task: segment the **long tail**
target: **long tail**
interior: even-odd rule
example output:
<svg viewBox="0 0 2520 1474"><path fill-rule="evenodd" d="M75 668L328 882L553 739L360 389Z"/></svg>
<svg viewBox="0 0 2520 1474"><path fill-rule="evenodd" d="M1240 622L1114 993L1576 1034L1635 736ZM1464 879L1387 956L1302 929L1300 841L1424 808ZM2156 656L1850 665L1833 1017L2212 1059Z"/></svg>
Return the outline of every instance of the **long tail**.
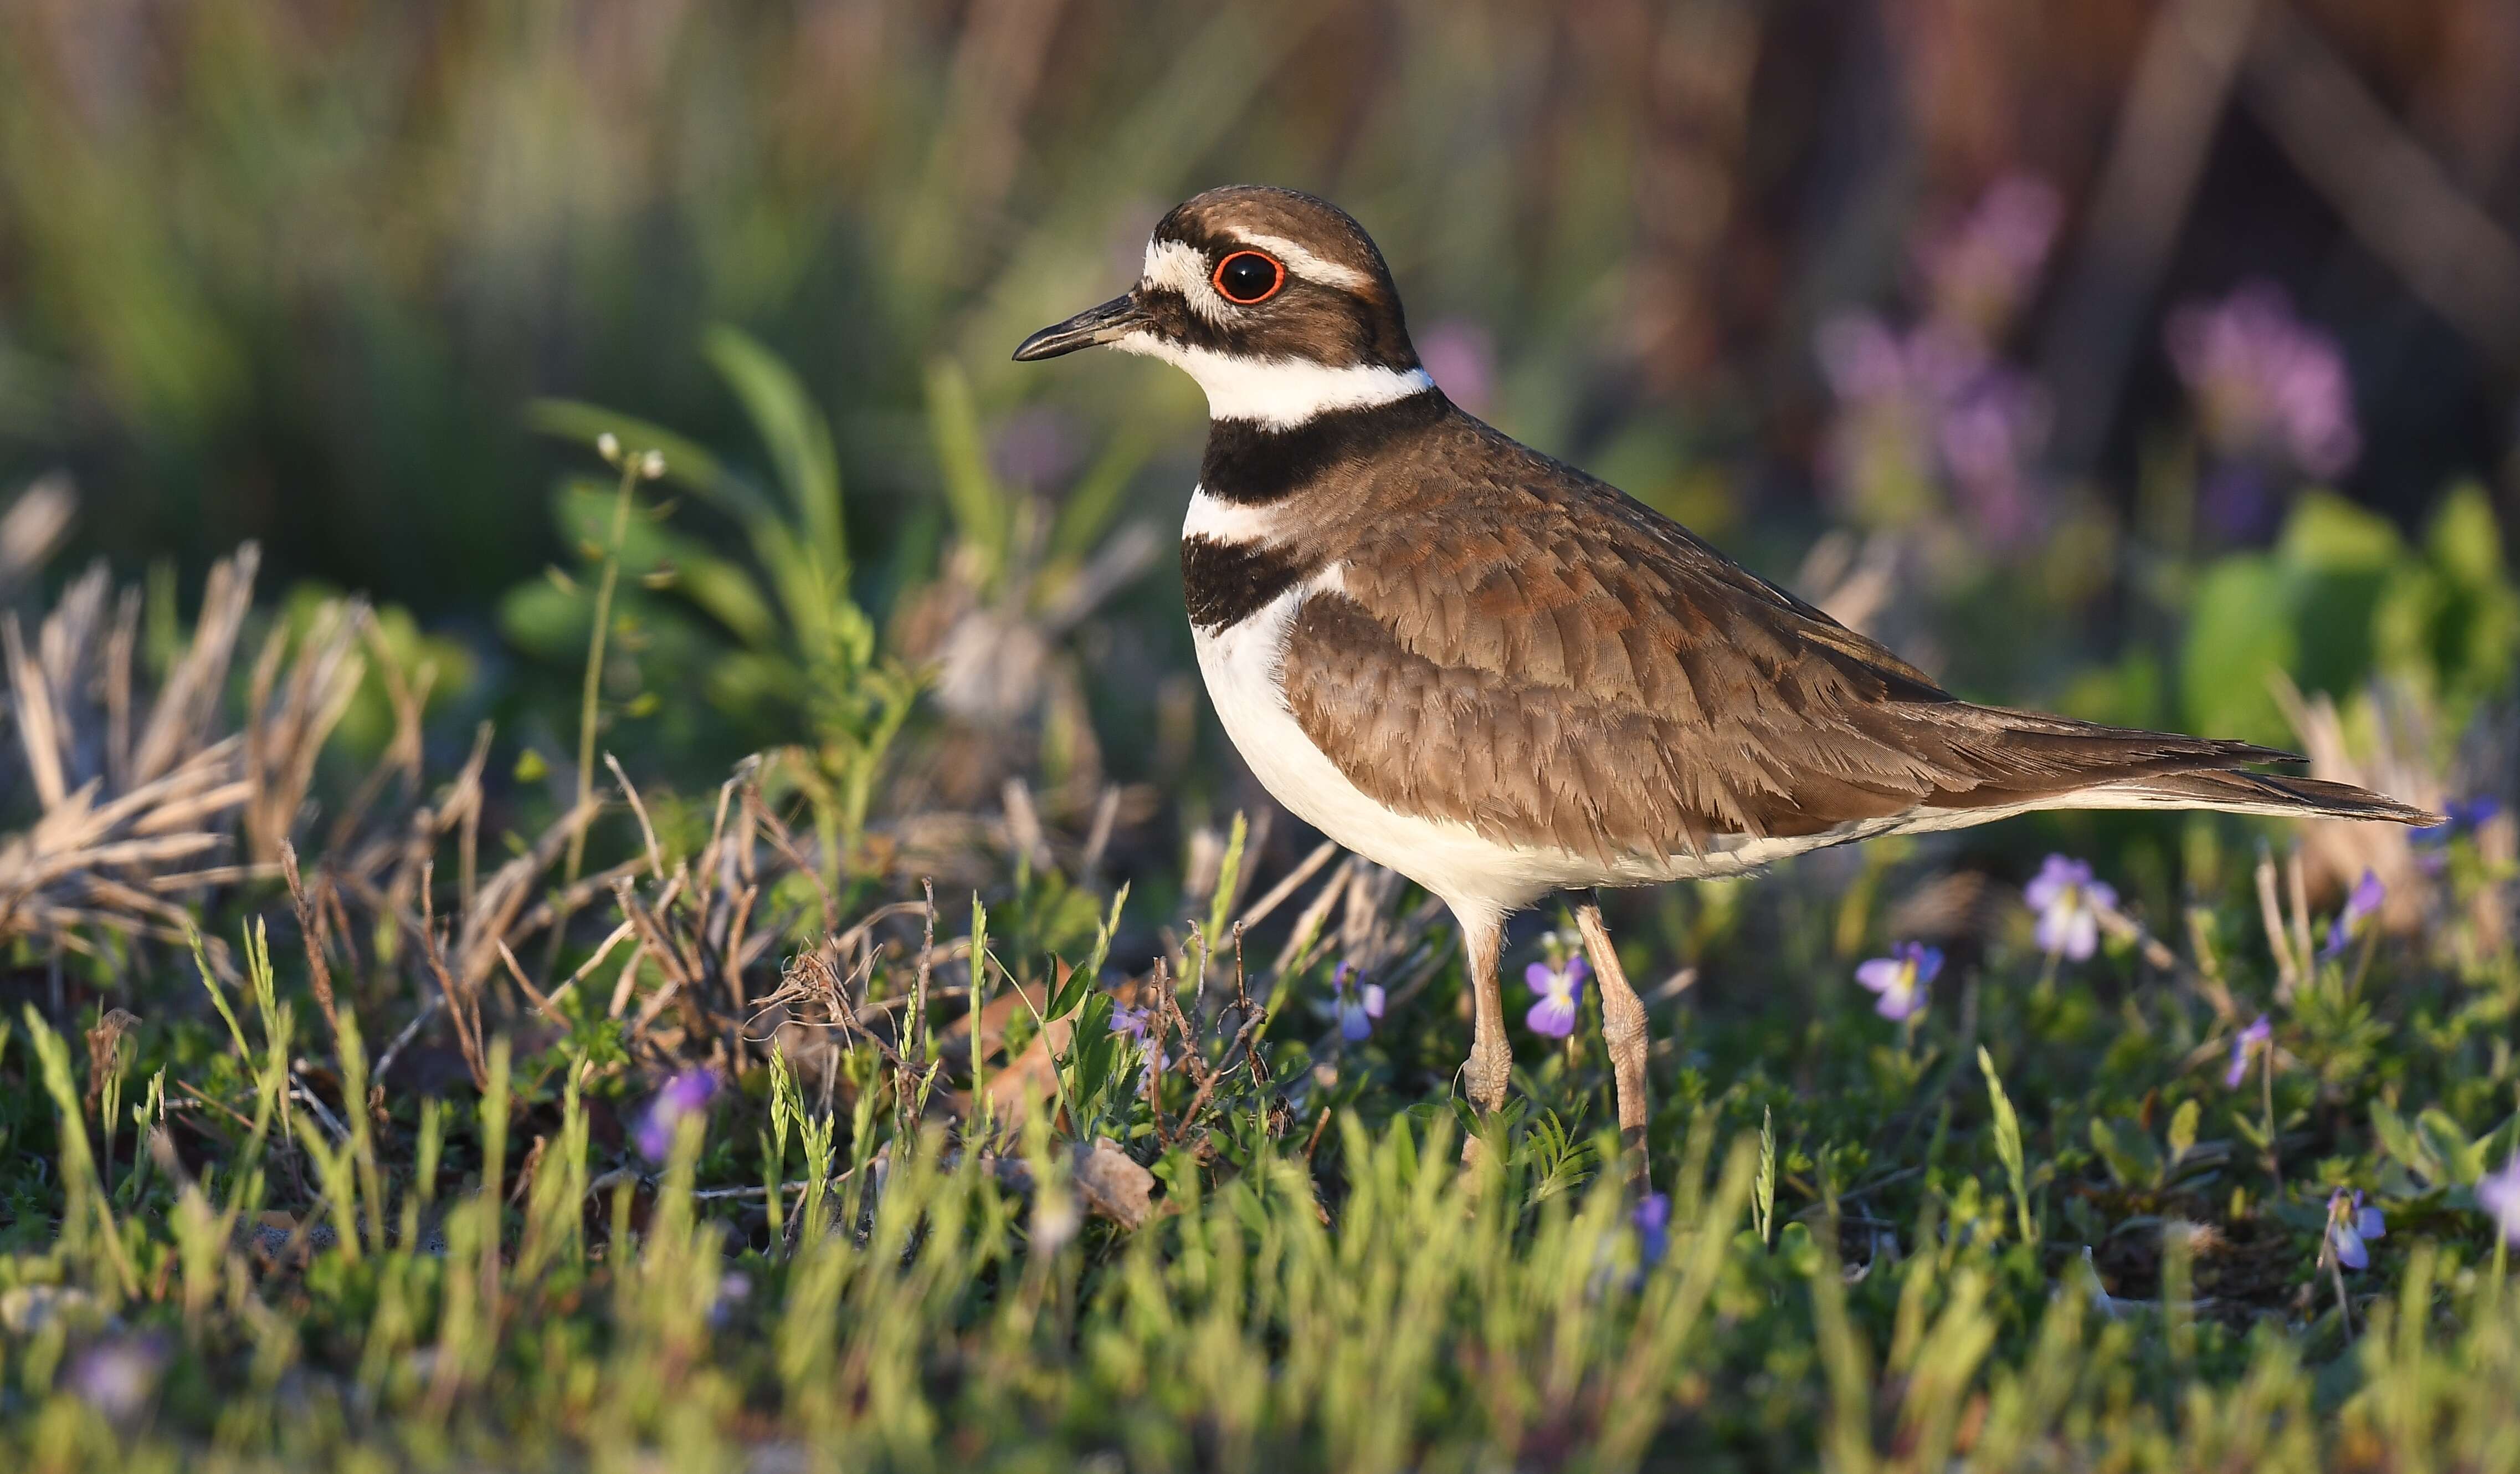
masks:
<svg viewBox="0 0 2520 1474"><path fill-rule="evenodd" d="M2124 804L2095 802L2082 806L2195 808L2262 815L2386 821L2418 826L2443 823L2445 816L2350 784L2321 779L2232 769L2210 769L2103 784L2087 791L2096 800L2102 797L2124 799Z"/></svg>
<svg viewBox="0 0 2520 1474"><path fill-rule="evenodd" d="M2142 809L2203 809L2261 815L2385 821L2417 826L2443 823L2443 816L2379 794L2335 781L2252 770L2259 764L2301 763L2299 756L2241 742L2110 727L2041 714L1957 703L1910 712L1929 718L1937 735L1974 780L1954 783L1925 804L1918 827L1954 827L2031 810L2060 808Z"/></svg>

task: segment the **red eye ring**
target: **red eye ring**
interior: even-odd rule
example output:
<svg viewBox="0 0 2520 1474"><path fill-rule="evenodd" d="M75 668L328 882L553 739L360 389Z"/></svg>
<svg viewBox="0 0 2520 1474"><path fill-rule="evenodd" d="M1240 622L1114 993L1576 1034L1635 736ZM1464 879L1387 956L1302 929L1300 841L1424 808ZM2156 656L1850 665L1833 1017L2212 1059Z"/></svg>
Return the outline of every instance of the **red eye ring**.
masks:
<svg viewBox="0 0 2520 1474"><path fill-rule="evenodd" d="M1262 252L1245 249L1230 253L1220 260L1211 278L1211 284L1221 297L1238 305L1254 305L1267 300L1283 288L1287 274L1282 263ZM1265 264L1271 274L1265 289L1251 295L1240 295L1227 284L1228 269L1247 258ZM1244 280L1237 284L1247 291L1250 282ZM1247 268L1236 274L1247 278Z"/></svg>

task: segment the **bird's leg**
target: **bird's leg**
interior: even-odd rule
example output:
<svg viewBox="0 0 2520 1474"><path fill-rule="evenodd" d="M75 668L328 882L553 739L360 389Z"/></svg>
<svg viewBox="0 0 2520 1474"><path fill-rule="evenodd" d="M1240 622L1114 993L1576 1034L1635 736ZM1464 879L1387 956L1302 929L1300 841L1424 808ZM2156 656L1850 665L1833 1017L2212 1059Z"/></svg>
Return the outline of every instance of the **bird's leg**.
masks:
<svg viewBox="0 0 2520 1474"><path fill-rule="evenodd" d="M1476 912L1456 908L1474 1003L1472 1047L1463 1069L1464 1083L1472 1105L1483 1114L1493 1114L1504 1106L1511 1065L1511 1052L1506 1034L1499 971L1503 930L1503 915L1484 910Z"/></svg>
<svg viewBox="0 0 2520 1474"><path fill-rule="evenodd" d="M1647 1026L1643 1005L1625 976L1594 896L1577 906L1575 916L1593 971L1600 983L1605 1043L1612 1063L1622 1142L1631 1178L1641 1187L1650 1187L1646 1133L1649 1103L1646 1079Z"/></svg>

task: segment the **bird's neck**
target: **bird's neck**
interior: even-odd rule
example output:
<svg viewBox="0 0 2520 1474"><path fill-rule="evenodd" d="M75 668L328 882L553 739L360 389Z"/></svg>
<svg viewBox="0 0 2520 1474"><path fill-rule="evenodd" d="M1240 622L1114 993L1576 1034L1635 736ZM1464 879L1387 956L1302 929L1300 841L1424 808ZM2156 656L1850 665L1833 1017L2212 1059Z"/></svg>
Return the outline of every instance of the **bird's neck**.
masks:
<svg viewBox="0 0 2520 1474"><path fill-rule="evenodd" d="M1414 362L1399 368L1376 364L1334 365L1300 357L1248 356L1166 341L1144 333L1116 345L1175 364L1198 383L1207 395L1212 421L1247 422L1272 430L1294 429L1324 414L1375 407L1427 392L1434 387L1427 373Z"/></svg>
<svg viewBox="0 0 2520 1474"><path fill-rule="evenodd" d="M1359 466L1388 452L1458 412L1420 370L1411 370L1414 386L1377 399L1320 409L1292 423L1274 423L1254 418L1213 416L1202 460L1199 486L1215 501L1245 506L1273 505L1306 490L1339 468ZM1354 373L1358 370L1324 370L1332 373Z"/></svg>

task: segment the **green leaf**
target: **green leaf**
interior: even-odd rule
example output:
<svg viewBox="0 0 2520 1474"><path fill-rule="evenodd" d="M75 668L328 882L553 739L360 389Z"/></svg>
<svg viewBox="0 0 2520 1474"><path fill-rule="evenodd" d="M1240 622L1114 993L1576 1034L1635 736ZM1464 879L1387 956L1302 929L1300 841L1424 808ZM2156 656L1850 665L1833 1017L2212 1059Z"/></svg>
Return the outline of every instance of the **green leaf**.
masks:
<svg viewBox="0 0 2520 1474"><path fill-rule="evenodd" d="M1987 1083L1998 1156L2005 1171L2015 1205L2017 1221L2023 1243L2037 1242L2028 1201L2024 1148L2017 1115L1985 1047L1980 1045L1976 1055Z"/></svg>
<svg viewBox="0 0 2520 1474"><path fill-rule="evenodd" d="M2289 729L2267 685L2270 674L2294 668L2300 650L2288 610L2285 579L2273 561L2259 554L2223 559L2205 573L2197 589L2180 664L2181 702L2187 729L2273 744L2287 740Z"/></svg>
<svg viewBox="0 0 2520 1474"><path fill-rule="evenodd" d="M2425 534L2426 549L2433 564L2452 581L2469 590L2506 587L2508 577L2499 527L2488 493L2480 484L2470 481L2459 484L2447 494L2435 512Z"/></svg>
<svg viewBox="0 0 2520 1474"><path fill-rule="evenodd" d="M2303 495L2288 518L2277 545L2279 559L2296 567L2323 573L2339 572L2381 573L2402 561L2406 545L2391 521L2331 492L2316 491Z"/></svg>
<svg viewBox="0 0 2520 1474"><path fill-rule="evenodd" d="M2201 1107L2193 1098L2182 1102L2175 1112L2168 1132L2169 1159L2168 1170L2175 1175L2180 1164L2194 1147L2197 1135Z"/></svg>
<svg viewBox="0 0 2520 1474"><path fill-rule="evenodd" d="M2160 1186L2163 1175L2161 1151L2146 1133L2132 1121L2094 1117L2090 1126L2091 1141L2119 1186L2136 1190Z"/></svg>
<svg viewBox="0 0 2520 1474"><path fill-rule="evenodd" d="M712 327L703 338L703 352L738 396L772 458L779 479L796 512L810 552L833 575L847 566L847 555L836 455L828 421L814 405L798 377L779 357L740 329L723 324Z"/></svg>
<svg viewBox="0 0 2520 1474"><path fill-rule="evenodd" d="M1091 554L1110 525L1135 475L1146 462L1153 447L1153 437L1135 422L1128 422L1068 492L1059 509L1047 549L1053 560L1082 560Z"/></svg>
<svg viewBox="0 0 2520 1474"><path fill-rule="evenodd" d="M2482 1154L2453 1119L2436 1106L2419 1113L2415 1125L2416 1132L2431 1153L2441 1163L2448 1181L2460 1186L2472 1186L2485 1173L2486 1165Z"/></svg>
<svg viewBox="0 0 2520 1474"><path fill-rule="evenodd" d="M2432 1181L2443 1181L2446 1175L2441 1161L2432 1154L2400 1115L2384 1102L2375 1101L2371 1108L2370 1117L2375 1133L2388 1154L2402 1165Z"/></svg>
<svg viewBox="0 0 2520 1474"><path fill-rule="evenodd" d="M733 562L693 552L674 560L678 576L676 591L747 644L757 647L772 646L781 638L778 619L749 574Z"/></svg>
<svg viewBox="0 0 2520 1474"><path fill-rule="evenodd" d="M1012 507L988 466L985 443L967 380L952 362L941 359L932 365L927 376L928 418L946 499L962 538L981 555L980 583L989 588L1006 566Z"/></svg>
<svg viewBox="0 0 2520 1474"><path fill-rule="evenodd" d="M1227 845L1219 865L1215 887L1211 899L1207 929L1211 971L1217 964L1219 955L1232 949L1233 940L1228 933L1229 911L1239 884L1248 831L1245 813L1238 809L1231 824Z"/></svg>

